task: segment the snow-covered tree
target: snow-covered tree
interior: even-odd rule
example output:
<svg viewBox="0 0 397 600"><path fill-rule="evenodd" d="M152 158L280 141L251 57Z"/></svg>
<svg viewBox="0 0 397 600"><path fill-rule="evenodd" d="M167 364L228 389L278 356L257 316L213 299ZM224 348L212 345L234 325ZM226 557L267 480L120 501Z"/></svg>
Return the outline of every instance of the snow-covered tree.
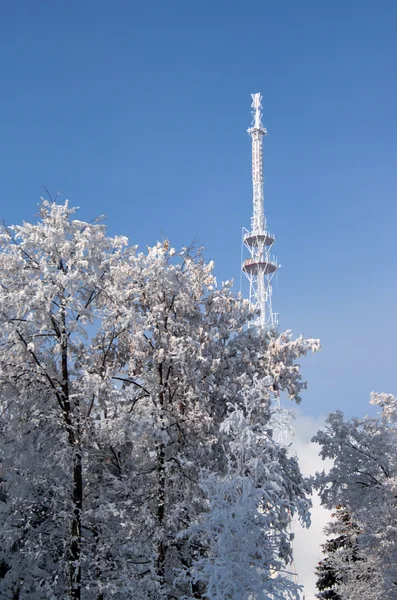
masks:
<svg viewBox="0 0 397 600"><path fill-rule="evenodd" d="M268 375L263 378L255 376L251 382L247 381L241 386L243 393L239 402L229 403L227 412L220 425L221 441L226 450L227 468L221 473L210 472L201 480L208 499L209 509L198 522L192 524L187 533L198 547L203 548L207 545L209 549L196 557L189 574L194 582L206 581L206 597L210 600L233 599L278 598L297 597L297 590L286 567L292 559L291 536L287 526L295 513L303 523L309 525L307 490L295 458L289 455L286 448L275 442L272 436L272 414L271 402L274 387L278 387L281 381L292 382L288 373L294 359L314 344L302 345L302 339L297 343L291 342L289 334L276 338L268 334L265 357ZM295 400L299 387L287 385L287 390ZM277 373L281 364L285 370L281 379Z"/></svg>
<svg viewBox="0 0 397 600"><path fill-rule="evenodd" d="M321 445L321 457L333 459L333 466L328 473L318 473L315 482L323 503L329 509L338 504L343 505L360 528L361 532L357 539L360 554L365 560L352 561L348 582L340 594L343 598L367 600L388 600L396 597L397 591L397 440L396 398L387 394L372 394L371 403L380 406L382 410L378 417L355 418L346 422L341 411L328 416L326 429L317 433L313 440Z"/></svg>
<svg viewBox="0 0 397 600"><path fill-rule="evenodd" d="M350 596L345 595L346 589L358 589L366 585L366 575L367 567L365 557L357 542L357 538L361 531L357 524L353 522L349 513L344 507L336 506L336 512L332 515L333 519L326 528L327 540L322 546L324 557L316 568L316 586L319 591L316 597L322 600L342 600ZM360 560L361 564L356 564Z"/></svg>
<svg viewBox="0 0 397 600"><path fill-rule="evenodd" d="M278 598L286 588L295 593L282 574L273 576L290 557L290 540L286 529L291 513L306 519L308 500L298 465L271 437L272 421L271 401L274 390L285 390L296 402L304 385L295 359L318 347L316 340L291 339L290 334L260 333L246 327L252 313L248 303L232 294L230 282L217 287L211 264L206 264L200 254L193 259L186 250L176 253L166 241L140 254L121 237L107 238L104 225L74 220L74 208L43 201L39 223L3 228L0 237L0 458L3 480L0 501L0 595L6 599L68 598L72 600L221 598L214 586L213 566L221 565L220 590L232 576L237 587L225 590L224 598ZM228 560L228 549L236 539L240 542ZM248 568L235 570L238 560Z"/></svg>
<svg viewBox="0 0 397 600"><path fill-rule="evenodd" d="M86 453L91 452L90 431L98 412L104 410L104 402L111 380L106 369L120 370L127 360L117 348L123 329L130 325L129 316L118 316L117 302L123 295L123 271L126 255L124 238L106 238L104 226L72 220L73 208L42 202L40 222L2 229L0 237L0 345L0 380L2 400L2 462L6 487L5 517L2 535L2 547L11 550L12 564L2 583L18 590L21 598L50 596L69 589L71 599L80 599L84 562L94 546L95 534L90 519L83 519L84 488ZM110 328L93 337L92 331L100 314L112 315Z"/></svg>

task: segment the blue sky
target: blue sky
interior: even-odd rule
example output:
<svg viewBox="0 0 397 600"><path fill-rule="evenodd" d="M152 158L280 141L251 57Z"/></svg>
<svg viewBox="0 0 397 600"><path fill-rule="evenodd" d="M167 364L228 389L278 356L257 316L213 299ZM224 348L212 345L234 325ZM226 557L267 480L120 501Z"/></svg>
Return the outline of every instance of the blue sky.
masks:
<svg viewBox="0 0 397 600"><path fill-rule="evenodd" d="M218 280L240 279L241 227L250 225L251 207L250 140L245 131L250 124L250 93L260 91L263 95L263 121L270 134L265 141L266 209L269 227L277 236L275 251L282 266L274 293L275 310L280 313L280 327L322 338L322 353L305 361L303 371L310 384L301 409L314 417L341 407L348 415L365 413L371 390L397 392L395 372L396 237L397 139L396 103L397 5L394 1L261 1L205 0L194 2L177 0L141 2L131 0L67 2L16 0L2 4L0 18L0 157L1 215L9 224L34 218L43 183L53 193L59 190L81 209L79 217L86 220L105 212L110 234L127 234L133 244L150 245L165 234L177 248L197 240L215 261Z"/></svg>

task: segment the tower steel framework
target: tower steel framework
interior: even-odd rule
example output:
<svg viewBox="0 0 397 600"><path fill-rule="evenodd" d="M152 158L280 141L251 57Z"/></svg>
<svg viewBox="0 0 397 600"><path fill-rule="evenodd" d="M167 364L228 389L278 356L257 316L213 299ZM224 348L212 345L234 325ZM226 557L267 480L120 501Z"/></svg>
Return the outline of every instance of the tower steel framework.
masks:
<svg viewBox="0 0 397 600"><path fill-rule="evenodd" d="M253 215L251 219L251 230L243 229L243 243L250 253L250 257L243 261L242 268L249 282L249 296L251 304L257 309L257 316L254 325L260 328L271 328L277 325L277 314L273 313L272 306L272 287L271 282L274 275L279 266L276 257L271 252L275 239L274 235L268 231L264 209L263 145L263 138L267 133L266 128L262 126L261 115L261 103L262 97L260 93L252 94L252 126L247 130L252 139L252 171L253 193Z"/></svg>

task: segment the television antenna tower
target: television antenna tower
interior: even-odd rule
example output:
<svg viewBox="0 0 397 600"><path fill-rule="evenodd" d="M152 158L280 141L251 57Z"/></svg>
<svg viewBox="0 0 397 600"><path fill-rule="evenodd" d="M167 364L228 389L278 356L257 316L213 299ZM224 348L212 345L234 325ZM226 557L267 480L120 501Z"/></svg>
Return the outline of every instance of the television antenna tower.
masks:
<svg viewBox="0 0 397 600"><path fill-rule="evenodd" d="M261 121L262 97L260 93L251 94L252 100L252 125L247 131L252 140L252 173L253 195L253 215L251 219L251 230L243 229L243 243L250 253L250 257L242 262L242 269L249 282L249 301L256 310L256 316L252 323L254 327L263 330L275 329L278 324L278 314L273 312L272 303L272 279L280 265L279 265L275 256L270 253L275 242L275 237L267 228L264 206L263 144L263 139L268 133ZM273 406L274 410L274 432L276 440L283 445L287 446L288 424L282 420L279 391L276 396ZM292 557L292 578L297 584L297 576L294 561ZM291 531L291 522L288 529Z"/></svg>
<svg viewBox="0 0 397 600"><path fill-rule="evenodd" d="M261 329L276 327L278 322L277 314L272 311L272 289L271 282L274 275L279 266L276 257L270 254L276 237L268 231L264 209L263 145L263 137L268 134L261 121L262 97L260 93L252 94L252 114L253 118L251 127L247 130L252 139L252 171L253 193L253 215L251 219L251 230L243 229L243 242L251 257L243 261L242 269L249 282L249 300L258 313L253 325Z"/></svg>

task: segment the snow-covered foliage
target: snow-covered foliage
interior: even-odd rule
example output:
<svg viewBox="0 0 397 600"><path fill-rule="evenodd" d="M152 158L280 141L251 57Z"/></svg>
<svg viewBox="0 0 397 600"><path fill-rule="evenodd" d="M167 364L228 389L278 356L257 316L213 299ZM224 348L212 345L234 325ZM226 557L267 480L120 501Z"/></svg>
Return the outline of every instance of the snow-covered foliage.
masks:
<svg viewBox="0 0 397 600"><path fill-rule="evenodd" d="M320 493L324 506L331 508L339 504L345 507L361 532L357 539L360 560L350 561L349 569L342 578L343 584L337 591L343 599L380 600L390 600L396 597L397 588L397 425L396 398L389 394L372 394L370 403L381 406L381 413L376 417L355 418L346 422L341 411L328 416L326 429L317 433L313 440L321 445L321 457L333 459L333 466L328 473L317 473L315 484ZM343 559L339 564L343 569Z"/></svg>
<svg viewBox="0 0 397 600"><path fill-rule="evenodd" d="M226 451L227 468L221 473L210 472L202 478L202 485L209 503L209 510L204 514L199 523L193 523L187 533L199 548L209 546L209 551L199 556L193 563L190 576L194 581L206 581L206 596L209 600L296 597L296 586L292 585L284 566L291 561L291 541L287 525L296 512L303 523L309 524L307 491L295 458L287 456L287 451L273 440L270 425L271 397L274 384L271 376L263 380L255 376L252 382L247 381L240 386L244 392L239 403L229 403L227 412L220 424L220 438ZM270 341L267 359L270 367L272 352Z"/></svg>
<svg viewBox="0 0 397 600"><path fill-rule="evenodd" d="M353 522L349 513L344 507L337 506L332 520L326 528L327 540L322 546L324 557L319 563L316 569L317 580L316 586L319 591L316 597L322 600L343 600L343 598L359 598L367 586L369 577L369 569L365 554L358 541L358 537L362 533L357 524Z"/></svg>
<svg viewBox="0 0 397 600"><path fill-rule="evenodd" d="M102 224L81 222L73 218L74 208L43 201L39 223L1 229L0 240L0 461L1 467L0 524L0 598L37 600L61 598L99 600L195 598L248 600L296 596L296 588L281 571L292 553L287 525L292 513L307 522L307 490L296 461L271 438L273 393L284 391L297 402L304 387L296 360L319 346L316 340L292 339L290 334L260 333L246 327L252 312L247 302L233 295L229 282L217 288L211 265L185 251L177 253L165 241L141 254L122 237L108 238Z"/></svg>

